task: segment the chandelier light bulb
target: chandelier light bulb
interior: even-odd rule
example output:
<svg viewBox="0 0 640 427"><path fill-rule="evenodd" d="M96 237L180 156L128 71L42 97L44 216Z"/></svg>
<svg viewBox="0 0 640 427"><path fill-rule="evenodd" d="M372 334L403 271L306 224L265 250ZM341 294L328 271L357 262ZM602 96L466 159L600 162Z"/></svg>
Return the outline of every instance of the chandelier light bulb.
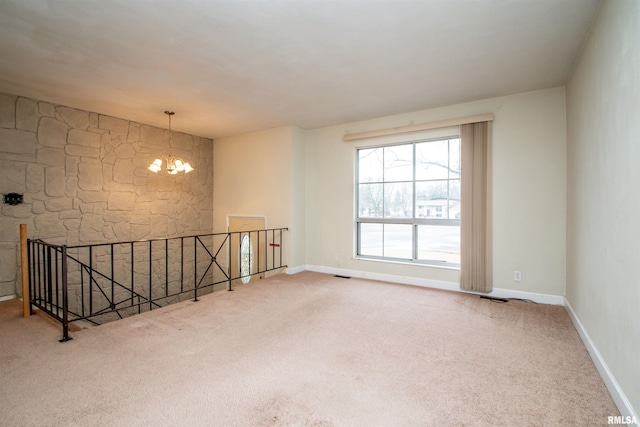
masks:
<svg viewBox="0 0 640 427"><path fill-rule="evenodd" d="M161 169L162 164L162 160L160 159L155 159L148 168L151 171L155 173L158 173Z"/></svg>

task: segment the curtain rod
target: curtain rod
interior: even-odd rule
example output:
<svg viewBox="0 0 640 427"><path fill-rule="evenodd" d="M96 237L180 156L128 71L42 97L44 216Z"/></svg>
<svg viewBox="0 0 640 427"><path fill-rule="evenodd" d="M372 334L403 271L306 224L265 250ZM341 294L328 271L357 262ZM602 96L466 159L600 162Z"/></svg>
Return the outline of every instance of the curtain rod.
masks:
<svg viewBox="0 0 640 427"><path fill-rule="evenodd" d="M427 123L419 124L369 131L354 133L346 133L343 138L344 142L352 141L362 139L393 135L420 131L448 127L471 123L490 121L493 121L494 117L494 113L485 113L487 114L482 114L438 121Z"/></svg>

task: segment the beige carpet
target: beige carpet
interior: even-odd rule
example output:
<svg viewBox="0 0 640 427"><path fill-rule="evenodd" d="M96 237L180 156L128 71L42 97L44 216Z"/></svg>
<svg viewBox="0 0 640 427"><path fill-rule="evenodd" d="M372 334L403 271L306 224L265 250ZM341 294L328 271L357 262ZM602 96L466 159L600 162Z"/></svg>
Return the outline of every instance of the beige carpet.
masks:
<svg viewBox="0 0 640 427"><path fill-rule="evenodd" d="M60 425L65 426L392 426L498 425L583 426L607 425L607 416L619 414L564 308L517 301L500 304L469 295L305 272L293 276L281 275L203 297L199 303L185 302L131 318L73 333L74 340L60 344L61 328L37 315L23 320L18 303L6 302L0 305L0 426Z"/></svg>

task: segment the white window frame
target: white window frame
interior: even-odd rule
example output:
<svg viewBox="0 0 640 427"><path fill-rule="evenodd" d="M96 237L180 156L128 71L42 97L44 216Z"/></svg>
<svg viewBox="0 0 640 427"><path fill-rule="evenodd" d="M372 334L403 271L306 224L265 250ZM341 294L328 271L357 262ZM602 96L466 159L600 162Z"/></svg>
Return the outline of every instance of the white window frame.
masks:
<svg viewBox="0 0 640 427"><path fill-rule="evenodd" d="M459 139L459 135L452 134L448 136L390 143L378 145L357 147L355 158L356 165L355 170L355 228L356 258L361 259L409 263L419 265L445 267L459 269L461 264L437 260L430 260L418 259L418 225L460 226L460 219L421 218L417 216L416 189L416 184L426 180L416 180L416 144ZM390 147L402 145L413 145L413 177L412 181L413 189L413 209L411 218L398 218L360 217L360 159L360 150ZM398 258L385 256L363 255L361 249L361 239L360 232L362 224L412 224L412 258ZM449 177L447 180L448 184L454 180ZM382 183L395 181L385 181L383 177ZM384 233L383 235L383 248L384 246Z"/></svg>

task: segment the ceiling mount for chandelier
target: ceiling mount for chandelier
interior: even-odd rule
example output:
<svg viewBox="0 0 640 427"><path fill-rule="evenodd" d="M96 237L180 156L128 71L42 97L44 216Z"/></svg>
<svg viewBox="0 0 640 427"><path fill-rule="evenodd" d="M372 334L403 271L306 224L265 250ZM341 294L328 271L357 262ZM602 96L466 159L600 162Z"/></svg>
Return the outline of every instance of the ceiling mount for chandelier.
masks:
<svg viewBox="0 0 640 427"><path fill-rule="evenodd" d="M172 139L171 120L171 116L175 114L172 110L163 112L168 115L169 123L169 142L170 150L168 155L164 154L159 158L155 159L148 168L152 172L157 173L162 170L163 162L164 160L165 169L168 174L174 175L180 172L189 173L195 169L187 162L183 159L172 154Z"/></svg>

